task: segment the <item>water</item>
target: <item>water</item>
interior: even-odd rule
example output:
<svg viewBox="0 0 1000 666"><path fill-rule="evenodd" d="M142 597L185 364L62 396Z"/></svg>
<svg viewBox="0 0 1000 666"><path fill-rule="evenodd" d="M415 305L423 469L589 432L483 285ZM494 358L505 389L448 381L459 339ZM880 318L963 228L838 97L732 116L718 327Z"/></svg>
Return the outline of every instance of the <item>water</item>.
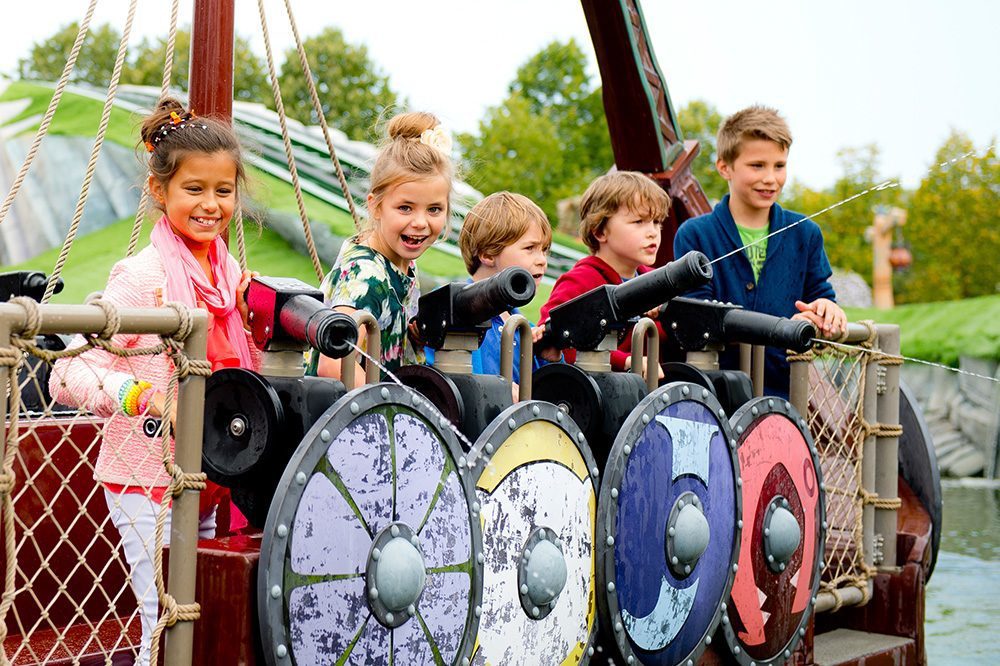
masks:
<svg viewBox="0 0 1000 666"><path fill-rule="evenodd" d="M927 590L926 623L926 645L929 664L989 664L1000 663L993 641L1000 626L1000 485L946 482L944 489L944 520L940 551L935 569Z"/></svg>

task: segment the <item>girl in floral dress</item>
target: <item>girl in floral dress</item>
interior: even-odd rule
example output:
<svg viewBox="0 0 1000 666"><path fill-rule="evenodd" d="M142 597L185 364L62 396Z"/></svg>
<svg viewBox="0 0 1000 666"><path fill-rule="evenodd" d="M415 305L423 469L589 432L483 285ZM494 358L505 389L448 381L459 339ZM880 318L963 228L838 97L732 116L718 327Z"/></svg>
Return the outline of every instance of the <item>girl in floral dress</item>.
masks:
<svg viewBox="0 0 1000 666"><path fill-rule="evenodd" d="M368 222L356 236L344 242L336 263L320 285L327 303L338 310L350 314L357 310L367 310L377 319L381 332L381 364L392 373L404 363L422 363L423 350L407 338L407 322L416 315L419 293L416 261L440 235L448 219L453 168L450 156L451 140L434 115L427 113L405 113L393 117L387 125L388 138L378 155L371 173L371 189L367 196ZM341 378L341 361L323 356L314 350L310 365L311 374ZM364 374L359 368L354 375L358 383L364 383ZM359 331L359 346L364 346L365 332Z"/></svg>

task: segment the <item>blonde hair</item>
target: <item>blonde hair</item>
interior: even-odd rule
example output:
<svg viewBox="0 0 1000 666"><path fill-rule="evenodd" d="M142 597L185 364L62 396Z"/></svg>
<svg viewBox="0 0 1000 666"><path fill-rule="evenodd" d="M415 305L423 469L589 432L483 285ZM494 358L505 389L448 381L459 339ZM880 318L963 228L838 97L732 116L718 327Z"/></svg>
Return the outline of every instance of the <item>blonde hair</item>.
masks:
<svg viewBox="0 0 1000 666"><path fill-rule="evenodd" d="M370 174L370 212L378 209L387 192L399 184L441 176L449 183L448 215L450 215L450 194L454 170L451 158L438 148L420 142L422 133L440 126L440 121L434 114L423 112L410 112L396 115L388 121L386 128L387 137L380 148ZM374 222L370 219L359 232L362 236L371 230Z"/></svg>
<svg viewBox="0 0 1000 666"><path fill-rule="evenodd" d="M737 112L727 118L720 128L717 137L717 150L718 158L727 164L732 164L738 157L744 141L756 139L772 141L787 151L793 142L789 126L776 109L758 105L754 105Z"/></svg>
<svg viewBox="0 0 1000 666"><path fill-rule="evenodd" d="M473 275L481 266L480 256L495 257L525 234L534 223L541 231L543 244L547 252L552 242L551 227L543 211L527 197L516 193L501 191L489 195L476 204L467 214L459 236L459 245L468 273Z"/></svg>
<svg viewBox="0 0 1000 666"><path fill-rule="evenodd" d="M665 220L670 206L670 196L654 181L642 173L631 171L620 171L603 175L594 180L583 194L580 206L580 237L592 252L597 253L600 244L596 237L611 216L615 214L624 205L632 212L647 215L654 220Z"/></svg>

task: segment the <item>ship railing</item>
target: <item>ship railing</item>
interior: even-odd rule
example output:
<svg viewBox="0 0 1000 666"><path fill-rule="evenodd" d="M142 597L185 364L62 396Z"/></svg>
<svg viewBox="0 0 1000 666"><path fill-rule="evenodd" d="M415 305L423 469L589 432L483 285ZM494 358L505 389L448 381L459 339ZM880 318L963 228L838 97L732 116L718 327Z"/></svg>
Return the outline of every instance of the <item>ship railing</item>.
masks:
<svg viewBox="0 0 1000 666"><path fill-rule="evenodd" d="M158 623L152 628L154 660L157 655L160 635L166 630L166 663L191 664L194 621L198 616L194 585L200 490L206 486L201 469L204 378L211 369L205 359L207 314L177 305L145 309L119 309L97 300L87 305L41 305L21 297L0 304L0 411L7 426L0 431L0 520L3 537L0 564L4 576L0 604L0 664L88 663L87 657L129 661L139 648L143 614L131 585L131 571L116 522L132 528L122 497L153 499L153 486L170 485L162 500L153 504L157 527L146 543L157 572L148 590L159 599ZM123 374L141 379L155 355L167 355L172 373L166 394L168 410L176 403L176 444L172 447L170 419L100 418L85 408L106 414L119 399L108 388L121 385ZM145 467L163 472L155 482L129 475L116 478L131 494L112 494L94 477L99 453L117 474ZM106 433L118 442L137 442L146 460L120 459L117 449L101 446ZM69 407L49 397L50 378L64 400L84 407ZM165 585L161 564L166 540L171 544Z"/></svg>
<svg viewBox="0 0 1000 666"><path fill-rule="evenodd" d="M898 498L899 376L899 327L865 322L851 323L840 338L816 345L808 352L790 355L790 402L805 416L821 462L822 481L826 496L826 520L825 565L815 611L835 611L844 606L864 605L872 598L874 574L896 570L896 529ZM763 349L746 347L740 357L753 380L756 395L763 392Z"/></svg>

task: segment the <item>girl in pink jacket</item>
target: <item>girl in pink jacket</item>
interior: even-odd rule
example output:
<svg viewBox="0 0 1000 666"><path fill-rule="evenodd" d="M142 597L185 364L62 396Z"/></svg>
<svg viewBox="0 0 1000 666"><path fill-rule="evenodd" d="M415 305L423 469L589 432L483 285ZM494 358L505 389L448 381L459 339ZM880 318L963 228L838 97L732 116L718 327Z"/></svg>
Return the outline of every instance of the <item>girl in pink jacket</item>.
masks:
<svg viewBox="0 0 1000 666"><path fill-rule="evenodd" d="M149 193L163 214L152 230L150 246L114 265L102 299L122 308L157 307L170 300L209 310L208 357L214 370L223 367L255 368L259 358L246 330L247 311L243 295L252 275L242 272L220 236L227 229L246 181L240 145L231 127L215 119L194 117L176 99L164 98L141 127L142 142L149 154ZM164 415L165 394L174 367L166 355L140 355L125 359L97 349L56 363L49 379L52 398L108 418L96 466L96 478L102 485L113 522L121 534L123 550L131 568L131 584L142 609L142 641L138 663L148 666L152 631L158 619L158 602L153 569L156 519L170 480L163 466L159 436L145 436L141 423L148 416L174 418L176 414ZM204 491L199 536L209 538L215 535L215 508L221 492ZM128 348L152 347L160 341L155 335L120 334L112 340L116 346ZM169 539L169 516L164 535Z"/></svg>

